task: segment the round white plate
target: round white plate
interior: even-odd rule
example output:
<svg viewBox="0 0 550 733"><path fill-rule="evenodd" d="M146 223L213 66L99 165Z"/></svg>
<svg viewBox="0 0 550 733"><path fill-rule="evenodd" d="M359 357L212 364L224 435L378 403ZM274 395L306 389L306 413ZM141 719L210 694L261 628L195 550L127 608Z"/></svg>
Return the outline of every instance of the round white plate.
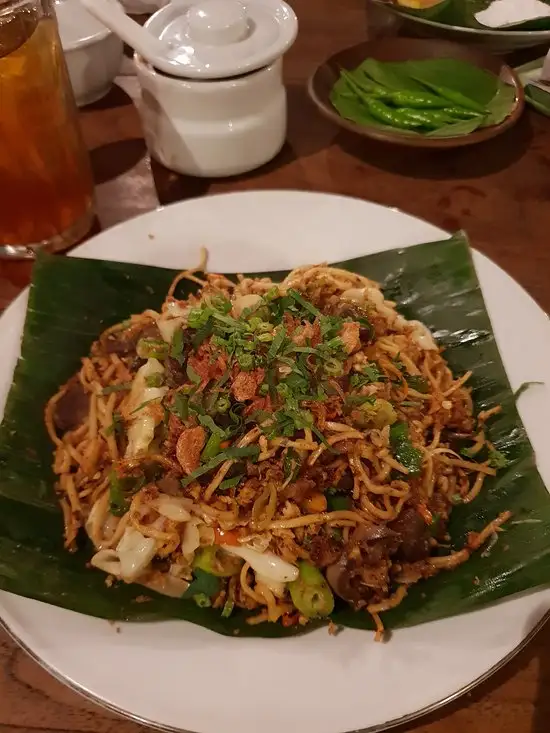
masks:
<svg viewBox="0 0 550 733"><path fill-rule="evenodd" d="M535 629L550 606L550 591L541 591L475 613L395 632L389 644L376 644L370 632L347 630L333 638L323 629L295 639L273 640L226 638L184 622L122 625L121 633L106 622L0 592L0 614L9 630L41 663L62 680L106 706L153 726L206 733L225 731L276 733L286 730L307 733L341 733L358 729L379 730L427 711L459 695L508 659ZM275 191L232 194L192 200L141 216L109 230L80 247L75 255L181 268L197 263L200 245L209 247L211 269L223 272L288 268L312 262L342 260L367 253L445 238L443 231L395 210L349 198L307 193ZM528 380L547 381L550 358L550 326L546 315L512 279L483 255L475 252L475 263L513 389ZM550 412L550 390L540 387L527 392L521 400L521 413L539 456L541 474L550 485L550 453L546 449L546 417ZM21 295L0 320L0 339L3 355L0 365L0 384L6 393L18 353L27 296Z"/></svg>
<svg viewBox="0 0 550 733"><path fill-rule="evenodd" d="M409 24L418 26L418 30L434 38L445 39L487 48L494 53L503 53L525 48L547 45L550 40L550 30L502 30L485 27L474 28L445 24L429 18L409 13L394 5L387 4L385 0L374 0L378 7L398 16ZM523 0L517 0L519 4Z"/></svg>

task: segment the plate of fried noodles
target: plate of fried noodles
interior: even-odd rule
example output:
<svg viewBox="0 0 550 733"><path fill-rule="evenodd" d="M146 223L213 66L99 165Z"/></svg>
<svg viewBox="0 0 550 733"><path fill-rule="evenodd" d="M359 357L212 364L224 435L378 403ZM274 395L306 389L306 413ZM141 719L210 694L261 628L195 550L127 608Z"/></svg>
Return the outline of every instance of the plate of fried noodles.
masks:
<svg viewBox="0 0 550 733"><path fill-rule="evenodd" d="M506 273L470 246L464 233L452 235L397 211L358 200L319 194L275 191L212 196L161 209L108 230L76 250L71 258L39 257L31 288L0 319L4 356L0 381L6 403L0 440L0 614L6 628L33 657L63 681L108 708L160 729L216 733L227 728L249 733L287 729L328 733L381 730L430 711L472 688L513 656L543 623L550 603L550 500L543 481L550 481L550 457L543 449L550 395L544 383L550 356L550 330L546 315Z"/></svg>

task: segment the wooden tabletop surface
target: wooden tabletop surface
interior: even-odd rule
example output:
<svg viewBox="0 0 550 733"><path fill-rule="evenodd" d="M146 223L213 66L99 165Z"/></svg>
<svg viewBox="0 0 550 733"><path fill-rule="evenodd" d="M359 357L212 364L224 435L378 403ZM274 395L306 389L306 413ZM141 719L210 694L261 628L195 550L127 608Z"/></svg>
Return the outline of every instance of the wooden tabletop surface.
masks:
<svg viewBox="0 0 550 733"><path fill-rule="evenodd" d="M398 208L450 231L466 229L475 245L516 278L546 311L550 311L550 120L529 110L515 129L492 141L470 149L429 152L394 148L356 138L337 129L320 117L306 97L305 82L318 63L334 52L384 30L380 19L366 13L364 0L291 0L301 22L298 40L286 58L289 111L288 141L280 156L257 172L226 181L183 178L160 167L148 158L134 101L137 96L136 78L123 76L106 99L82 111L81 120L92 159L97 187L97 231L167 203L216 192L265 188L305 189L346 194ZM550 626L546 627L511 663L469 695L431 716L399 729L412 733L545 733L550 730ZM70 691L31 660L5 634L0 633L0 732L60 731L138 733L139 725L114 717ZM0 266L0 307L5 307L29 281L30 264L3 262Z"/></svg>

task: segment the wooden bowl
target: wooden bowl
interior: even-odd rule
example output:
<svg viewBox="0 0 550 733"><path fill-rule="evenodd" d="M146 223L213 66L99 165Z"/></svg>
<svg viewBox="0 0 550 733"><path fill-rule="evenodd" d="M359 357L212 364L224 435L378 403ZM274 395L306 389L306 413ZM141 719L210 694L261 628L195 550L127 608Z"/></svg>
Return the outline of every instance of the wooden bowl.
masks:
<svg viewBox="0 0 550 733"><path fill-rule="evenodd" d="M321 113L339 126L354 133L388 143L420 148L453 148L476 144L497 136L517 123L525 107L524 90L515 72L500 59L479 49L442 40L395 37L359 44L336 53L317 68L308 81L308 94ZM468 62L495 74L515 88L515 103L509 116L499 124L477 130L465 135L447 138L404 134L397 130L391 131L360 125L341 117L330 102L330 91L340 75L340 69L354 69L368 57L384 62L401 62L411 60L451 58Z"/></svg>

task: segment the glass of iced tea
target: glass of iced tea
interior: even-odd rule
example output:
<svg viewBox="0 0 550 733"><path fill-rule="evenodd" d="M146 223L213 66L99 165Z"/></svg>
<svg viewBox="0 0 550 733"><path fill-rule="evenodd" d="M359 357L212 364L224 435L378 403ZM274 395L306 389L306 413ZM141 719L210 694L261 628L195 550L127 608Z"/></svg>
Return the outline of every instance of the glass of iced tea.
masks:
<svg viewBox="0 0 550 733"><path fill-rule="evenodd" d="M93 186L89 158L80 131L75 104L58 33L52 0L0 0L0 257L32 257L37 249L44 248L50 251L65 249L79 240L89 231L93 218Z"/></svg>

